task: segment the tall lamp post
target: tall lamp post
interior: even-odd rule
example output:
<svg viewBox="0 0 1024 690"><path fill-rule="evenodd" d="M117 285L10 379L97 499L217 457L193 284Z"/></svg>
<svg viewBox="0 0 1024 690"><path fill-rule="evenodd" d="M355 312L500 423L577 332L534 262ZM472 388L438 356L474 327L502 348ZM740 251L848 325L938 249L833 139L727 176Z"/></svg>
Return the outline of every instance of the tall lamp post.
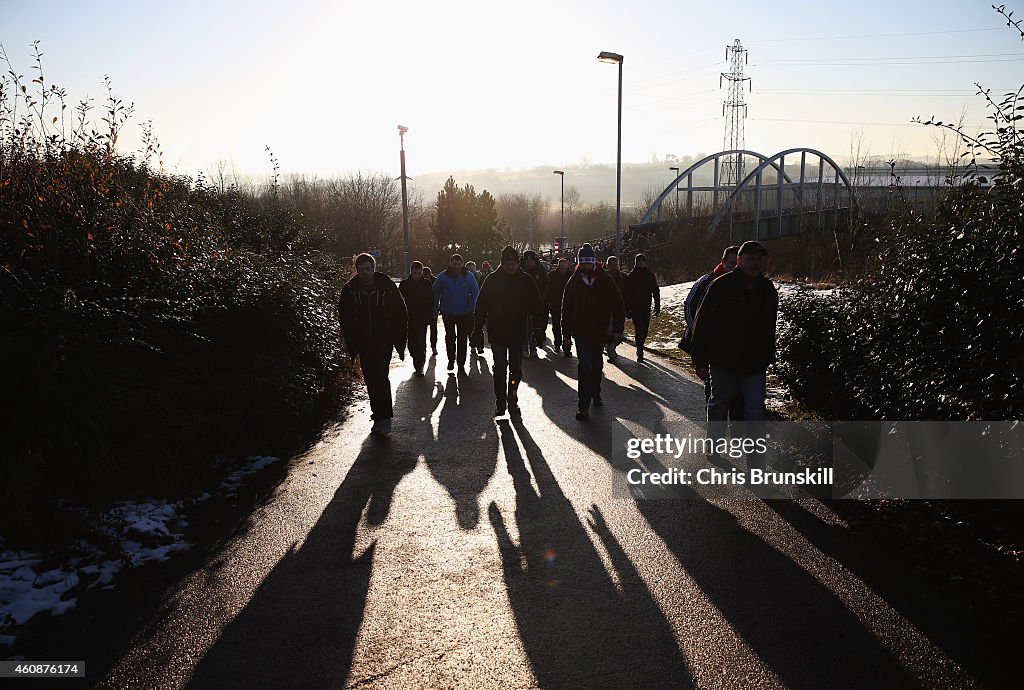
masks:
<svg viewBox="0 0 1024 690"><path fill-rule="evenodd" d="M675 181L675 188L676 216L677 220L679 216L679 192L678 181ZM675 172L677 178L680 171L680 167L670 167L669 170Z"/></svg>
<svg viewBox="0 0 1024 690"><path fill-rule="evenodd" d="M597 56L599 61L611 64L618 64L618 124L616 182L616 220L615 243L615 255L619 256L621 252L621 142L622 120L622 72L623 56L620 54L603 51Z"/></svg>
<svg viewBox="0 0 1024 690"><path fill-rule="evenodd" d="M554 170L553 173L560 176L561 184L561 226L560 237L565 237L564 208L564 171L560 170Z"/></svg>
<svg viewBox="0 0 1024 690"><path fill-rule="evenodd" d="M404 238L404 261L401 273L403 277L408 277L408 273L410 264L410 235L408 215L407 186L406 182L407 178L406 173L404 142L404 135L408 130L406 126L398 125L398 129L400 136L401 187L402 191L403 226Z"/></svg>

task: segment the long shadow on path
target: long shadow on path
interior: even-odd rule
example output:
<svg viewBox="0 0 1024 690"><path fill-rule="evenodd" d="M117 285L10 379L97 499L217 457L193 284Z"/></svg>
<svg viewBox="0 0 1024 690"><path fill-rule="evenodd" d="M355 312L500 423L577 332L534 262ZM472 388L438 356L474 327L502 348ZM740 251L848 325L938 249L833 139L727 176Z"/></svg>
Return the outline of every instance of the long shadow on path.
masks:
<svg viewBox="0 0 1024 690"><path fill-rule="evenodd" d="M363 443L358 457L305 541L285 555L264 580L243 610L226 626L216 644L208 652L193 672L190 687L343 687L350 670L356 637L361 626L377 542L373 542L362 554L354 554L358 527L364 510L371 525L385 521L396 485L417 465L419 441L415 438L392 441L369 437ZM441 398L425 394L426 380L414 379L400 384L395 403L406 405L412 418L429 417Z"/></svg>
<svg viewBox="0 0 1024 690"><path fill-rule="evenodd" d="M498 427L508 469L516 492L515 522L519 536L518 545L513 541L505 517L493 502L488 514L500 548L505 581L520 636L540 687L692 687L692 678L670 626L636 570L608 528L596 505L590 510L590 525L607 551L619 579L619 589L615 585L568 498L562 492L536 442L520 421L500 421Z"/></svg>
<svg viewBox="0 0 1024 690"><path fill-rule="evenodd" d="M853 687L909 687L917 684L897 660L834 593L777 548L741 525L733 513L709 502L691 488L679 487L672 500L635 499L638 511L729 624L761 660L788 688ZM617 417L648 429L651 434L668 433L663 410L649 393L606 379L603 385L604 408L592 411L591 420L582 423L571 420L559 425L569 435L592 450L620 472L638 466L621 454L612 454L613 429L624 438L627 432ZM542 397L546 413L565 415L565 399L575 391L555 376L530 381ZM703 402L703 390L697 383L666 376L654 369L644 369L637 378L653 390L665 390L665 400L680 399L669 391L671 386L693 386L685 397ZM652 472L667 471L647 457L643 467Z"/></svg>

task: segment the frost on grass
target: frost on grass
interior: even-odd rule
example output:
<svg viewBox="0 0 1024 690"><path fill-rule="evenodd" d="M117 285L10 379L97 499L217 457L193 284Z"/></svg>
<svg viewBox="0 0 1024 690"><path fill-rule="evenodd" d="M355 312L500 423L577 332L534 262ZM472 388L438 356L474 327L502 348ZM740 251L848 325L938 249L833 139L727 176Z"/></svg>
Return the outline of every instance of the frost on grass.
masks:
<svg viewBox="0 0 1024 690"><path fill-rule="evenodd" d="M96 517L81 509L58 504L62 509L80 513L93 540L82 540L68 547L58 559L27 551L8 549L0 536L0 647L10 647L16 640L15 629L42 612L57 617L72 609L82 593L95 589L114 589L114 577L123 569L167 561L175 554L188 550L191 545L183 538L187 525L186 508L211 500L211 493L204 493L189 501L152 500L143 502L119 502ZM245 479L279 460L274 457L248 457L241 467L228 475L221 485L219 494L234 495Z"/></svg>

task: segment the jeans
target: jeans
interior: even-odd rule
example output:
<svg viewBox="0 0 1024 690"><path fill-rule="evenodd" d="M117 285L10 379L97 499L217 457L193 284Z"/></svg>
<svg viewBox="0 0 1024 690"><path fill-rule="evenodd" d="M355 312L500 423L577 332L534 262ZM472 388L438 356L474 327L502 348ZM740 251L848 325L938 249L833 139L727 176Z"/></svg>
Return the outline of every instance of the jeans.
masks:
<svg viewBox="0 0 1024 690"><path fill-rule="evenodd" d="M756 439L764 437L766 426L765 392L766 386L766 376L764 371L751 374L744 374L716 366L711 366L711 398L707 408L708 424L708 437L714 439L725 438L726 419L733 400L737 394L742 394L746 424L745 438ZM747 455L748 465L752 468L765 469L765 457L757 452Z"/></svg>
<svg viewBox="0 0 1024 690"><path fill-rule="evenodd" d="M492 341L491 346L494 361L493 368L493 381L496 403L504 407L511 400L514 404L517 400L517 390L522 378L522 353L520 343L496 343ZM506 388L506 370L508 374L507 389Z"/></svg>
<svg viewBox="0 0 1024 690"><path fill-rule="evenodd" d="M601 381L603 369L603 343L595 342L583 337L575 337L575 342L577 351L578 367L578 385L579 407L583 409L588 409L593 399L600 397L601 389Z"/></svg>
<svg viewBox="0 0 1024 690"><path fill-rule="evenodd" d="M522 354L536 354L536 348L533 329L534 327L532 313L527 316L526 324L525 339L522 346Z"/></svg>
<svg viewBox="0 0 1024 690"><path fill-rule="evenodd" d="M729 421L744 421L745 417L744 410L744 401L741 391L737 389L730 403L728 414ZM704 381L704 385L706 404L710 402L712 393L711 383L710 378Z"/></svg>
<svg viewBox="0 0 1024 690"><path fill-rule="evenodd" d="M638 354L643 353L643 347L648 335L651 319L651 314L649 310L632 311L632 318L634 326L636 350Z"/></svg>
<svg viewBox="0 0 1024 690"><path fill-rule="evenodd" d="M554 343L556 348L560 348L562 344L561 317L561 306L548 305L548 311L551 317Z"/></svg>
<svg viewBox="0 0 1024 690"><path fill-rule="evenodd" d="M371 406L371 420L391 419L393 415L392 395L390 382L388 378L392 351L391 345L367 349L359 352L360 365Z"/></svg>
<svg viewBox="0 0 1024 690"><path fill-rule="evenodd" d="M426 355L426 341L428 326L428 322L425 321L421 322L410 322L408 334L408 349L411 356L414 367L418 369L425 365Z"/></svg>
<svg viewBox="0 0 1024 690"><path fill-rule="evenodd" d="M614 359L617 354L616 352L617 344L613 336L612 323L612 319L610 316L607 331L610 338L608 342L605 346L609 360Z"/></svg>
<svg viewBox="0 0 1024 690"><path fill-rule="evenodd" d="M465 365L466 359L468 338L473 328L474 320L473 312L461 315L442 315L442 319L445 329L445 338L448 360L450 362L457 362L460 367Z"/></svg>
<svg viewBox="0 0 1024 690"><path fill-rule="evenodd" d="M436 351L438 336L437 318L436 314L429 320L430 342L432 349Z"/></svg>

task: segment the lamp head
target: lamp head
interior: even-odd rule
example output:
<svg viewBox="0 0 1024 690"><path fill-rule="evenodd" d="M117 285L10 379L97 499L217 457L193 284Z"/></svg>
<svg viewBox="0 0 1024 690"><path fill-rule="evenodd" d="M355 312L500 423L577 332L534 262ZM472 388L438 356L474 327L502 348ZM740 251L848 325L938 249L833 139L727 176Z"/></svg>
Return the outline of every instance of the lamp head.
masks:
<svg viewBox="0 0 1024 690"><path fill-rule="evenodd" d="M401 135L403 135L407 132L409 128L401 125L398 125L397 127L400 134Z"/></svg>
<svg viewBox="0 0 1024 690"><path fill-rule="evenodd" d="M621 64L623 61L623 55L606 51L602 51L598 56L599 61L611 64Z"/></svg>
<svg viewBox="0 0 1024 690"><path fill-rule="evenodd" d="M560 170L555 170L554 169L553 174L564 175L564 171Z"/></svg>

